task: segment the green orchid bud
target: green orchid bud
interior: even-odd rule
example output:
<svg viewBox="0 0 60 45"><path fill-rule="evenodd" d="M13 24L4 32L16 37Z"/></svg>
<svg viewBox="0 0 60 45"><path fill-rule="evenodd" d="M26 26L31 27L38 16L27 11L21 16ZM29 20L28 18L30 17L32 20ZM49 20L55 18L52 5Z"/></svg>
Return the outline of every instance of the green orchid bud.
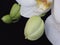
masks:
<svg viewBox="0 0 60 45"><path fill-rule="evenodd" d="M2 17L1 20L5 23L11 23L12 21L11 17L9 16L11 15L6 15Z"/></svg>
<svg viewBox="0 0 60 45"><path fill-rule="evenodd" d="M19 12L20 10L20 5L15 3L12 7L10 12L10 16L11 16L13 20L16 19L18 19L20 16Z"/></svg>
<svg viewBox="0 0 60 45"><path fill-rule="evenodd" d="M33 41L38 39L43 35L44 29L44 23L42 19L38 16L33 16L27 21L24 32L25 38L26 39Z"/></svg>

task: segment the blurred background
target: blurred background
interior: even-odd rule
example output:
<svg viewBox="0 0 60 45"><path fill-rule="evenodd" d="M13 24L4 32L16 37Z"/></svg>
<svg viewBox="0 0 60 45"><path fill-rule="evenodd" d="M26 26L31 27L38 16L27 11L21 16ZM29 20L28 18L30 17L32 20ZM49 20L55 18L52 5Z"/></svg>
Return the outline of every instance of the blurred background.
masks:
<svg viewBox="0 0 60 45"><path fill-rule="evenodd" d="M5 24L5 23L1 21L1 19L4 15L9 14L11 8L14 3L18 3L14 0L0 0L0 45L6 44L5 45L7 44L10 45L8 44L13 45L11 44L15 45L13 44L18 45L52 45L47 38L44 32L43 36L39 39L38 40L31 42L33 41L25 40L24 33L24 28L26 23L28 19L28 18L23 17L21 16L20 20L18 22L10 24ZM41 18L44 20L44 23L46 19L51 13L51 9L49 12L48 11L44 17Z"/></svg>

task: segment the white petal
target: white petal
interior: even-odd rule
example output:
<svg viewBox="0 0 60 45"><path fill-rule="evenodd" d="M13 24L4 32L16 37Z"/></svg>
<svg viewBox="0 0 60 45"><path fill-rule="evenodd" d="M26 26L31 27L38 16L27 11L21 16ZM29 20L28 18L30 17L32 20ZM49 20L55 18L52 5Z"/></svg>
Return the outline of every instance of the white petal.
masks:
<svg viewBox="0 0 60 45"><path fill-rule="evenodd" d="M35 12L36 8L37 7L32 6L34 7L27 7L21 6L21 10L20 11L21 15L28 18L35 15L40 15L40 13L36 12L38 13Z"/></svg>
<svg viewBox="0 0 60 45"><path fill-rule="evenodd" d="M60 5L60 0L54 0L54 9L53 7L54 11L53 13L55 14L53 15L57 23L60 23L60 7L59 3Z"/></svg>
<svg viewBox="0 0 60 45"><path fill-rule="evenodd" d="M22 16L29 18L32 16L36 15L40 15L47 12L48 10L49 12L49 9L45 10L45 11L37 8L36 6L30 7L21 6L21 8L20 12Z"/></svg>
<svg viewBox="0 0 60 45"><path fill-rule="evenodd" d="M20 4L21 2L21 5L26 6L31 6L36 5L36 1L34 0L20 0L22 1L18 0L16 1Z"/></svg>
<svg viewBox="0 0 60 45"><path fill-rule="evenodd" d="M46 35L50 42L54 45L60 45L60 26L57 24L55 22L52 16L52 15L48 17L45 23L45 31Z"/></svg>

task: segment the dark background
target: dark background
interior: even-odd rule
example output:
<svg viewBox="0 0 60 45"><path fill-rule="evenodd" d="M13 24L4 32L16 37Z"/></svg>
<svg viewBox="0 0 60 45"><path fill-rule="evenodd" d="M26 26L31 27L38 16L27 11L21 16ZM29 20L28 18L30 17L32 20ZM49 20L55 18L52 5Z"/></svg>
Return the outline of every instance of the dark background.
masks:
<svg viewBox="0 0 60 45"><path fill-rule="evenodd" d="M52 45L48 40L46 37L45 32L43 35L40 39L37 40L32 42L33 41L25 40L24 37L24 28L26 23L28 19L29 18L25 18L21 16L20 20L18 22L10 24L5 24L5 23L1 21L2 16L7 15L5 14L9 14L11 8L14 3L18 3L14 0L0 0L0 42L1 40L0 45L4 45L3 44L5 45L6 44L10 45L8 44L13 45L11 44L16 45ZM51 13L50 14L51 9L49 12L47 12L46 16L42 17L42 18L44 21L44 23L46 19Z"/></svg>

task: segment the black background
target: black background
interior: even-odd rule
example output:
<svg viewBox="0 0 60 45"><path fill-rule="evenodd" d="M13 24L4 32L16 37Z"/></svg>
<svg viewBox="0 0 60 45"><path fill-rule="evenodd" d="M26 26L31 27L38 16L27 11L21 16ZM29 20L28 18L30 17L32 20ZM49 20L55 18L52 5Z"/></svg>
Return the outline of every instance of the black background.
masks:
<svg viewBox="0 0 60 45"><path fill-rule="evenodd" d="M41 38L35 41L31 41L27 40L24 39L24 28L26 23L28 19L28 18L23 17L21 16L20 20L18 22L10 24L5 24L5 23L1 21L2 16L7 15L5 14L9 14L11 8L14 3L18 3L14 0L0 0L0 42L1 40L0 45L6 44L10 45L8 44L13 45L11 44L16 45L52 45L48 40L46 37L45 32ZM50 14L51 9L49 12L47 12L46 16L42 17L42 18L44 21L44 23L46 19L51 13Z"/></svg>

